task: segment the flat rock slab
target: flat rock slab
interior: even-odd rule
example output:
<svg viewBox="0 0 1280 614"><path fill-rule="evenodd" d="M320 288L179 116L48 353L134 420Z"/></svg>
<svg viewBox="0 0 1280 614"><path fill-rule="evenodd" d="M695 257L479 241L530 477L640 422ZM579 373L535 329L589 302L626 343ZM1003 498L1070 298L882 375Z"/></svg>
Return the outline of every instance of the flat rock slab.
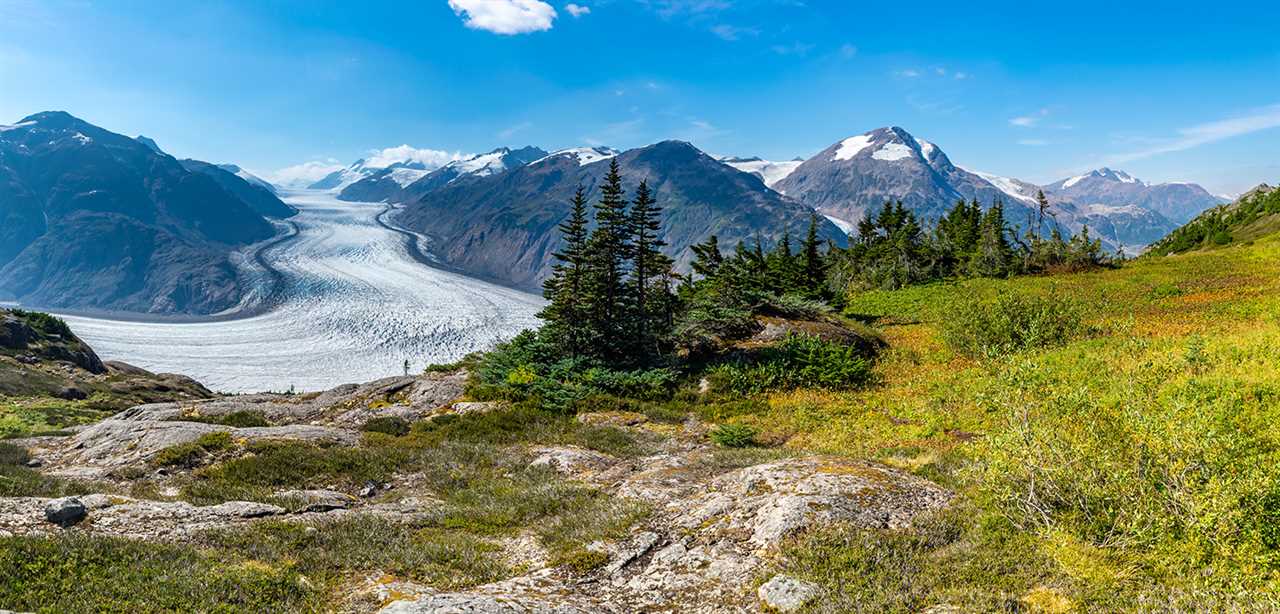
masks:
<svg viewBox="0 0 1280 614"><path fill-rule="evenodd" d="M865 528L906 528L920 514L945 507L954 495L935 484L907 473L879 465L834 457L818 457L786 460L749 467L726 474L714 480L705 493L693 499L674 503L671 509L679 526L706 533L749 534L748 544L757 548L773 547L786 537L809 527L839 522Z"/></svg>
<svg viewBox="0 0 1280 614"><path fill-rule="evenodd" d="M143 539L165 539L185 536L202 530L228 526L261 518L286 514L286 509L271 505L251 502L229 502L211 506L196 506L186 502L168 501L148 501L98 494L78 498L88 514L70 530ZM36 535L52 533L64 530L46 519L44 509L59 500L40 498L0 498L0 529L15 535Z"/></svg>
<svg viewBox="0 0 1280 614"><path fill-rule="evenodd" d="M358 434L347 430L311 425L293 425L270 427L237 428L193 422L169 421L143 421L111 418L92 425L50 449L43 450L41 456L48 464L51 473L81 477L92 477L104 475L118 468L145 463L165 448L194 441L204 435L217 432L229 432L233 438L251 441L260 440L283 439L355 445L359 440Z"/></svg>

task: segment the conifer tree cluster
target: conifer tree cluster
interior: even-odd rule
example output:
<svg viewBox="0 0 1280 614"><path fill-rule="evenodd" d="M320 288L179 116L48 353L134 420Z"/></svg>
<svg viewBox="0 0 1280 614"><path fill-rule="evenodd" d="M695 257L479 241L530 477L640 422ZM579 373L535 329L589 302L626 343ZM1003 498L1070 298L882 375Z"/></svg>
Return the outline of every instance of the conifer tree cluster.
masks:
<svg viewBox="0 0 1280 614"><path fill-rule="evenodd" d="M840 251L833 257L832 286L846 289L893 289L934 280L959 277L999 277L1056 270L1081 270L1107 264L1100 240L1090 236L1088 226L1066 239L1055 221L1045 219L1049 212L1048 202L1042 191L1038 196L1038 219L1027 228L1023 237L1018 237L1006 218L1003 203L997 201L984 211L979 201L959 201L938 221L931 232L926 230L914 214L900 203L887 203L874 215L870 214L860 223L848 249ZM1046 237L1046 220L1050 228Z"/></svg>
<svg viewBox="0 0 1280 614"><path fill-rule="evenodd" d="M560 226L564 247L554 254L553 274L544 282L544 297L550 302L539 315L546 323L541 334L563 357L616 365L641 365L655 362L669 342L675 309L673 262L662 251L661 210L646 182L642 181L628 202L616 158L601 186L599 200L593 206L594 229L590 223L586 193L580 187L572 200L569 217Z"/></svg>

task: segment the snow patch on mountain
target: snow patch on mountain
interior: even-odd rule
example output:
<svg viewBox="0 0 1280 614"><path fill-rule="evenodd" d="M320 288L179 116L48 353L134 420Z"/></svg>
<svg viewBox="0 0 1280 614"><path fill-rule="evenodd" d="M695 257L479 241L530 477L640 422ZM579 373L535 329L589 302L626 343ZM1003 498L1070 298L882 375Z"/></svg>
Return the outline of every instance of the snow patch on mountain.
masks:
<svg viewBox="0 0 1280 614"><path fill-rule="evenodd" d="M36 125L37 122L33 121L28 121L10 125L0 125L0 132L5 132L24 128Z"/></svg>
<svg viewBox="0 0 1280 614"><path fill-rule="evenodd" d="M1019 200L1033 204L1037 202L1035 197L1023 193L1015 180L1006 177L969 169L963 169L976 175L987 181L1004 193Z"/></svg>
<svg viewBox="0 0 1280 614"><path fill-rule="evenodd" d="M395 168L387 176L403 188L415 182L430 173L430 171L408 168Z"/></svg>
<svg viewBox="0 0 1280 614"><path fill-rule="evenodd" d="M887 143L872 154L873 159L884 161L895 161L910 157L915 153L908 145L900 143Z"/></svg>
<svg viewBox="0 0 1280 614"><path fill-rule="evenodd" d="M1062 185L1063 189L1069 188L1077 184L1087 178L1090 175L1086 174L1072 177L1064 181Z"/></svg>
<svg viewBox="0 0 1280 614"><path fill-rule="evenodd" d="M551 158L572 156L578 161L579 166L583 166L612 158L618 155L618 151L608 147L580 147L558 150L550 154L531 163L536 164Z"/></svg>
<svg viewBox="0 0 1280 614"><path fill-rule="evenodd" d="M853 235L857 233L857 224L829 215L823 214L823 217L831 222L847 235Z"/></svg>
<svg viewBox="0 0 1280 614"><path fill-rule="evenodd" d="M936 150L936 146L930 142L919 138L915 138L916 142L920 146L922 155L927 159Z"/></svg>
<svg viewBox="0 0 1280 614"><path fill-rule="evenodd" d="M841 142L840 146L833 156L832 161L849 160L856 156L860 152L873 144L873 136L864 134L856 136L850 137Z"/></svg>
<svg viewBox="0 0 1280 614"><path fill-rule="evenodd" d="M803 163L803 160L797 160L777 162L755 158L721 158L722 162L740 171L759 176L769 188L788 176Z"/></svg>
<svg viewBox="0 0 1280 614"><path fill-rule="evenodd" d="M503 159L508 150L499 149L488 153L474 156L464 160L452 162L447 165L458 170L461 175L487 176L507 169Z"/></svg>

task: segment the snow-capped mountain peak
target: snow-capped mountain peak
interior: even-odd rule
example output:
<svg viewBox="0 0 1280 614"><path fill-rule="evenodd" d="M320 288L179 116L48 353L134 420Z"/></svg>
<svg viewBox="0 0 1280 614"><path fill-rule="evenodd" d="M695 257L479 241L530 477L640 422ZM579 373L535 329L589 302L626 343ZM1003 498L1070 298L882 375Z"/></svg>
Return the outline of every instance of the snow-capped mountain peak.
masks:
<svg viewBox="0 0 1280 614"><path fill-rule="evenodd" d="M536 164L548 159L562 157L571 157L577 160L580 166L584 166L590 164L615 157L620 153L613 148L601 146L594 147L584 147L570 148L558 150L540 159L529 164Z"/></svg>

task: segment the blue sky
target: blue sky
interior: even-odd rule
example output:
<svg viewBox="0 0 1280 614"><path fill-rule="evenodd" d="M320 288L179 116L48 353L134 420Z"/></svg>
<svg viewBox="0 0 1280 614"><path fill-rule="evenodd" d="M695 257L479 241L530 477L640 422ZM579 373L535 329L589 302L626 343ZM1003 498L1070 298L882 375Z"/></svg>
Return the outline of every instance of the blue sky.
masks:
<svg viewBox="0 0 1280 614"><path fill-rule="evenodd" d="M1183 4L1166 2L966 3L752 0L427 0L403 3L303 2L85 2L0 0L0 124L42 110L63 109L116 132L151 135L171 154L239 164L265 174L300 163L347 163L373 150L398 145L455 153L481 152L498 146L534 144L549 149L593 143L628 148L668 138L689 140L710 153L784 159L810 155L840 139L884 125L898 125L939 145L961 166L1043 183L1106 164L1151 181L1190 180L1225 194L1280 180L1280 38L1275 35L1280 3Z"/></svg>

